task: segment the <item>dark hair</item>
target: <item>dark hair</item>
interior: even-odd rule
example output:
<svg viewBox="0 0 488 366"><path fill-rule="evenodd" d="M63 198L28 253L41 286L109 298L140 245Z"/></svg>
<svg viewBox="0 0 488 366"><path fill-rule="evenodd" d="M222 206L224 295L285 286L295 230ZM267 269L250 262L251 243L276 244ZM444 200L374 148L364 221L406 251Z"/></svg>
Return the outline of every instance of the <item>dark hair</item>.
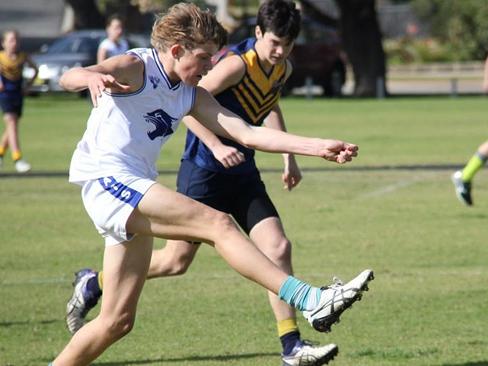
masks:
<svg viewBox="0 0 488 366"><path fill-rule="evenodd" d="M106 22L106 26L110 26L113 21L117 20L124 24L124 19L118 14L113 14L108 17Z"/></svg>
<svg viewBox="0 0 488 366"><path fill-rule="evenodd" d="M259 26L263 34L266 32L271 32L280 37L285 37L292 41L296 39L300 31L301 21L300 11L296 7L294 2L286 0L266 0L259 8L257 16L257 26Z"/></svg>

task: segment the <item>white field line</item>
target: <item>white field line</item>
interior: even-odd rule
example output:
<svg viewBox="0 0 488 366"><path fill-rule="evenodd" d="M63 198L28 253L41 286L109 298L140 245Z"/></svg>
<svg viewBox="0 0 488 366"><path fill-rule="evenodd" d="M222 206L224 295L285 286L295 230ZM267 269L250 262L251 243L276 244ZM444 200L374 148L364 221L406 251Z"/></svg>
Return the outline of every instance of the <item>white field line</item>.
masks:
<svg viewBox="0 0 488 366"><path fill-rule="evenodd" d="M10 281L6 280L4 281L0 281L0 286L10 286L15 285L13 286L22 285L43 284L47 284L66 283L71 281L73 281L66 278L31 278L33 279L16 280Z"/></svg>
<svg viewBox="0 0 488 366"><path fill-rule="evenodd" d="M418 175L406 180L403 179L395 183L380 187L372 191L366 192L361 194L356 198L363 199L372 198L380 196L385 196L383 195L394 193L399 190L410 186L416 183L426 180L425 176Z"/></svg>

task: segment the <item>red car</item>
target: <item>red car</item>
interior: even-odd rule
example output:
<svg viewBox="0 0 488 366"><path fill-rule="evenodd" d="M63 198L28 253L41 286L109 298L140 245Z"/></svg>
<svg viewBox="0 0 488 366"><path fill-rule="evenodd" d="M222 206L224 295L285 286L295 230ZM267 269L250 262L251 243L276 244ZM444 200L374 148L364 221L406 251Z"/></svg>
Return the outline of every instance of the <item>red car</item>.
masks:
<svg viewBox="0 0 488 366"><path fill-rule="evenodd" d="M342 95L342 88L346 79L345 57L341 47L341 43L339 35L335 28L329 27L310 19L304 19L299 37L295 40L295 45L289 57L293 65L293 72L286 84L286 88L283 92L284 95L288 94L293 88L303 86L310 82L314 85L318 85L322 87L324 96L335 97ZM229 35L229 44L235 44L246 38L254 36L256 18L247 18L236 30Z"/></svg>

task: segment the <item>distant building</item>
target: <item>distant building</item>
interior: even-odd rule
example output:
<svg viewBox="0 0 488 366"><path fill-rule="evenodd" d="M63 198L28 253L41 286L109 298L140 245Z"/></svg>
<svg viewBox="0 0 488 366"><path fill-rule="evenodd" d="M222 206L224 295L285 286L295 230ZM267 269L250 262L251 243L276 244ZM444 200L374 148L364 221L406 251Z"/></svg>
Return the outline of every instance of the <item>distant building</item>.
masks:
<svg viewBox="0 0 488 366"><path fill-rule="evenodd" d="M64 0L0 0L0 30L11 28L15 28L20 32L22 36L29 37L53 37L59 35L61 31L64 9Z"/></svg>
<svg viewBox="0 0 488 366"><path fill-rule="evenodd" d="M37 51L41 45L48 43L54 38L58 36L62 33L62 24L64 17L65 5L63 0L0 0L0 31L13 28L18 30L21 36L21 47L24 51L31 52Z"/></svg>

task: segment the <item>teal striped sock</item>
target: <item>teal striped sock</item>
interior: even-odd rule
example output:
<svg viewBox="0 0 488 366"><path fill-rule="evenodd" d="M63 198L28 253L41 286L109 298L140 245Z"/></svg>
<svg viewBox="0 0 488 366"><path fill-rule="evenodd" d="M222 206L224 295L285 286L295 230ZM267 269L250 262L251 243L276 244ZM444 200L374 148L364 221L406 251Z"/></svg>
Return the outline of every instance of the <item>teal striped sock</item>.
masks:
<svg viewBox="0 0 488 366"><path fill-rule="evenodd" d="M285 281L281 286L279 292L279 298L287 303L292 306L301 311L310 310L316 307L320 299L321 292L320 288L314 287L304 282L299 280L292 276L288 276L288 277Z"/></svg>

